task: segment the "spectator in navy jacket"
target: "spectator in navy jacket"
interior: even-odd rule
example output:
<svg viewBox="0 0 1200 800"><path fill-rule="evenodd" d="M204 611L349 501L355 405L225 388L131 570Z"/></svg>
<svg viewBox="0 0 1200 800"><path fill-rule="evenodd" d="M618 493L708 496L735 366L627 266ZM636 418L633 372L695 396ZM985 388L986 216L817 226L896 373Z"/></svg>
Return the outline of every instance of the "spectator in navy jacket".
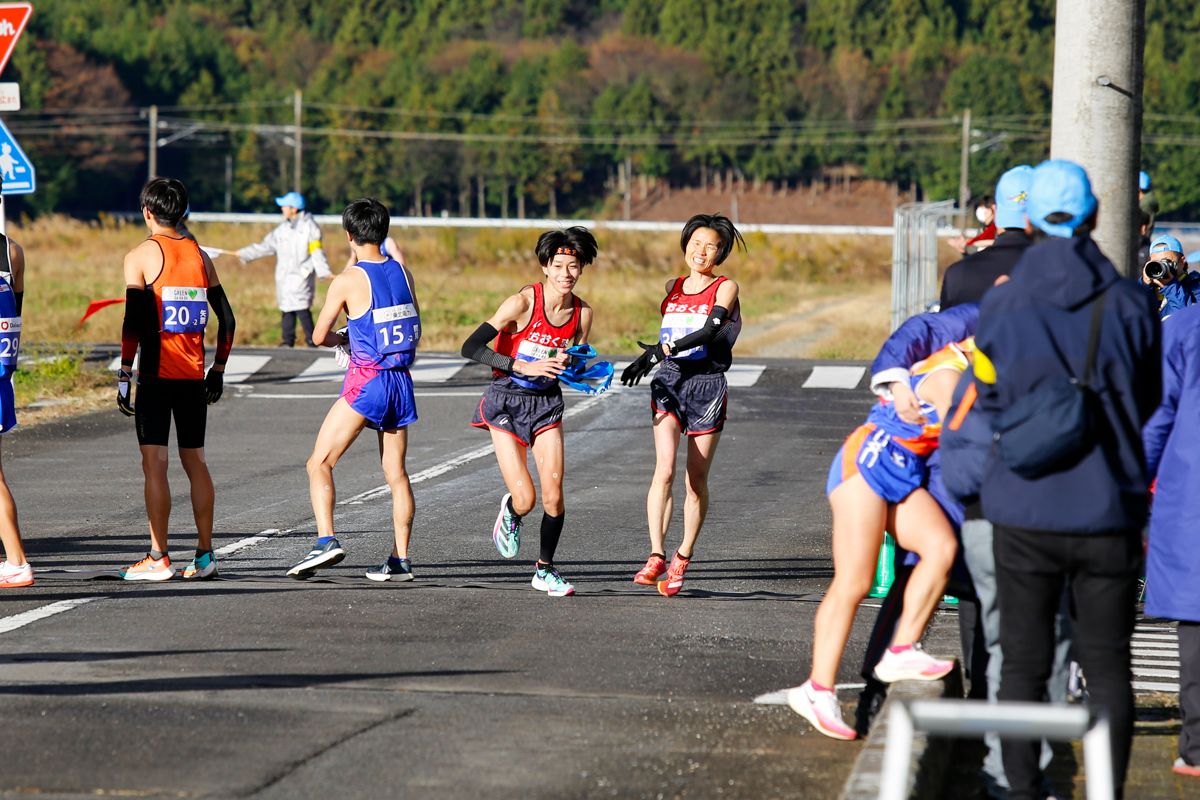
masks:
<svg viewBox="0 0 1200 800"><path fill-rule="evenodd" d="M974 367L981 410L998 415L1044 382L1080 377L1084 372L1094 300L1103 304L1092 385L1094 398L1089 448L1076 462L1033 480L1014 473L992 448L980 490L984 516L993 523L1001 644L1004 654L1000 700L1041 701L1052 662L1054 614L1066 584L1077 609L1075 649L1087 677L1091 703L1106 710L1111 720L1114 785L1123 787L1132 736L1134 706L1130 678L1130 644L1141 555L1140 532L1147 515L1147 481L1140 430L1157 407L1162 392L1158 318L1144 290L1131 280L1122 279L1091 238L1098 206L1084 168L1067 160L1050 160L1034 169L1027 201L1028 232L1040 231L1046 239L1027 250L1008 282L989 291L982 304ZM1014 800L1040 797L1037 741L1004 741L1002 757Z"/></svg>
<svg viewBox="0 0 1200 800"><path fill-rule="evenodd" d="M1158 477L1151 517L1147 570L1146 615L1179 621L1180 697L1182 721L1174 772L1200 778L1200 593L1196 589L1196 576L1200 574L1200 550L1196 535L1196 520L1200 495L1200 465L1196 461L1197 443L1200 439L1200 417L1195 412L1200 403L1200 307L1194 306L1179 312L1163 323L1163 398L1160 406L1142 432L1149 477Z"/></svg>
<svg viewBox="0 0 1200 800"><path fill-rule="evenodd" d="M991 246L967 256L949 267L944 275L940 298L941 310L965 303L978 303L1000 276L1009 274L1026 249L1032 244L1032 240L1025 230L1025 202L1032 168L1027 165L1020 165L1009 170L1002 175L995 188L995 224L998 232Z"/></svg>

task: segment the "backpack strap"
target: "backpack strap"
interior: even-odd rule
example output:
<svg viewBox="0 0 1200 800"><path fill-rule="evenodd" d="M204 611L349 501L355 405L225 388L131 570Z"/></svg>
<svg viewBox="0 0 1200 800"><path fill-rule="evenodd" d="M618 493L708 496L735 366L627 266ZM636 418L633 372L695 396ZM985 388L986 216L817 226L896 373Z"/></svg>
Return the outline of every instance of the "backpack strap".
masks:
<svg viewBox="0 0 1200 800"><path fill-rule="evenodd" d="M1107 291L1102 291L1092 303L1092 313L1090 321L1088 346L1084 372L1081 385L1089 387L1098 349L1100 329L1101 329L1103 308Z"/></svg>

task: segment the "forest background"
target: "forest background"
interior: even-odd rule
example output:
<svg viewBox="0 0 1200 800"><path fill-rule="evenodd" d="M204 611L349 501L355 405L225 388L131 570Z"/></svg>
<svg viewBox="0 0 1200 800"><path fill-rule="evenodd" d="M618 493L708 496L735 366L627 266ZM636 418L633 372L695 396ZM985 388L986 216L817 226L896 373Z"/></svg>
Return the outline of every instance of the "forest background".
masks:
<svg viewBox="0 0 1200 800"><path fill-rule="evenodd" d="M376 194L399 213L570 217L611 214L622 168L678 186L705 186L715 175L801 186L839 165L930 200L957 197L962 110L972 109L971 172L975 191L984 191L1006 166L1046 156L1053 58L1053 0L432 0L41 0L4 77L20 82L25 110L5 117L38 169L38 193L13 200L11 214L57 211L81 215L130 208L147 171L147 107L158 105L161 122L158 172L186 179L198 210L236 210L273 210L271 198L292 187L291 125L295 89L303 93L303 186L313 210L336 211L352 196ZM1200 212L1200 5L1183 0L1147 0L1144 158L1168 218L1189 218Z"/></svg>

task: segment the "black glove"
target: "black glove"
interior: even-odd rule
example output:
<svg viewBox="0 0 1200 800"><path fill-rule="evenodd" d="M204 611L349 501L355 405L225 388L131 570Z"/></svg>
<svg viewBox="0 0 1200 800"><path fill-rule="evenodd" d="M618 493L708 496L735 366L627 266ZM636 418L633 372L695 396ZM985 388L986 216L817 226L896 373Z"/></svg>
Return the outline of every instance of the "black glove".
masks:
<svg viewBox="0 0 1200 800"><path fill-rule="evenodd" d="M204 381L205 385L206 400L209 405L214 404L220 400L223 392L223 371L218 371L214 368L210 368Z"/></svg>
<svg viewBox="0 0 1200 800"><path fill-rule="evenodd" d="M135 412L132 402L131 387L132 373L124 370L118 370L118 380L117 403L118 409L126 416L133 416Z"/></svg>
<svg viewBox="0 0 1200 800"><path fill-rule="evenodd" d="M629 386L637 385L664 357L659 343L647 344L639 341L638 344L644 351L638 358L626 367L622 373L621 380L622 384Z"/></svg>

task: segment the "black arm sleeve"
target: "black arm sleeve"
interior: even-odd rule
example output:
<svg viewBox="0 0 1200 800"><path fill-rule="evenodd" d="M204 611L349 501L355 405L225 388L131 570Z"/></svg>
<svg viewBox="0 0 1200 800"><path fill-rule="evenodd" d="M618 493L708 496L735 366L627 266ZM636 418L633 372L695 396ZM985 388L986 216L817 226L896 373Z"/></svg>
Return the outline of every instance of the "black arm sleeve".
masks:
<svg viewBox="0 0 1200 800"><path fill-rule="evenodd" d="M514 361L512 357L500 354L487 345L498 335L498 331L489 323L484 322L467 339L464 343L461 352L462 356L507 373L512 373Z"/></svg>
<svg viewBox="0 0 1200 800"><path fill-rule="evenodd" d="M23 291L19 292L15 291L13 292L17 316L21 316L23 305Z"/></svg>
<svg viewBox="0 0 1200 800"><path fill-rule="evenodd" d="M121 365L128 371L132 366L140 341L140 333L145 328L146 304L147 289L127 287L126 294L125 312L122 326L121 349Z"/></svg>
<svg viewBox="0 0 1200 800"><path fill-rule="evenodd" d="M722 306L714 306L703 328L674 341L671 346L672 355L691 348L710 344L722 333L729 314L728 309Z"/></svg>
<svg viewBox="0 0 1200 800"><path fill-rule="evenodd" d="M208 299L218 321L217 346L214 363L223 365L227 362L233 343L236 324L235 318L230 304L222 286L218 285L208 290Z"/></svg>

